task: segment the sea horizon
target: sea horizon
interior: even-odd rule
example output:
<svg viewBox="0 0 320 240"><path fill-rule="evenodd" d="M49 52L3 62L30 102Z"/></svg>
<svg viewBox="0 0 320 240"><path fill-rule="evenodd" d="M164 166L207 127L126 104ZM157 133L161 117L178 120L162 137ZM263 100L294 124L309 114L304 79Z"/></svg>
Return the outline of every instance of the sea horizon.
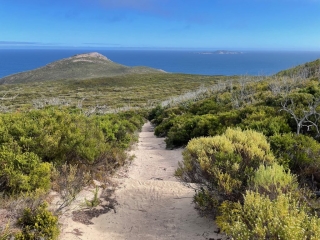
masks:
<svg viewBox="0 0 320 240"><path fill-rule="evenodd" d="M271 75L283 70L320 58L320 51L312 51L266 50L258 50L214 49L182 49L178 50L126 49L117 49L91 48L48 49L36 49L24 48L0 49L0 78L10 75L31 70L42 67L50 63L79 54L91 52L98 52L114 62L131 67L136 66L145 66L163 70L170 73L178 73L204 75L224 75L228 76L237 75L261 75L266 76ZM236 54L215 54L216 51L236 52Z"/></svg>

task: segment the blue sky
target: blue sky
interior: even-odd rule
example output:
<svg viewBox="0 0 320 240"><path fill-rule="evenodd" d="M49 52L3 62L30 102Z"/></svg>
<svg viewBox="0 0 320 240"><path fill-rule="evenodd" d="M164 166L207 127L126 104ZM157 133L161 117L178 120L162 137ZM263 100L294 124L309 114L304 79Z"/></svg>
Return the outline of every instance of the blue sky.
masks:
<svg viewBox="0 0 320 240"><path fill-rule="evenodd" d="M107 48L140 48L163 49L215 49L238 50L303 50L320 51L320 0L0 0L0 48L25 47L84 47Z"/></svg>

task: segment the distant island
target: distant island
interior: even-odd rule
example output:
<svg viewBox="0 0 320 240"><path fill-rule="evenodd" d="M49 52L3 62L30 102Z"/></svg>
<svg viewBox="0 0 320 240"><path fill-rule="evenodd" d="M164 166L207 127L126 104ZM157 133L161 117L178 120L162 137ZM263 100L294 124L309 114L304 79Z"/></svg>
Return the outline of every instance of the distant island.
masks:
<svg viewBox="0 0 320 240"><path fill-rule="evenodd" d="M209 55L212 54L243 54L243 52L237 51L232 51L220 50L216 50L218 51L208 52L199 52L199 54Z"/></svg>

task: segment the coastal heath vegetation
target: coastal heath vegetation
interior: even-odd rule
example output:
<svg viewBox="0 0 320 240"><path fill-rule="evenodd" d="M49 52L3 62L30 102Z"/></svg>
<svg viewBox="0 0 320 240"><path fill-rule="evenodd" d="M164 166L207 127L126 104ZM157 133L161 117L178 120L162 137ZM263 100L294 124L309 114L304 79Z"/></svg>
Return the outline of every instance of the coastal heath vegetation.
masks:
<svg viewBox="0 0 320 240"><path fill-rule="evenodd" d="M112 174L116 169L124 164L128 158L126 151L137 139L136 133L141 127L144 121L141 113L131 111L115 114L93 115L87 116L78 109L73 108L48 106L42 109L0 114L0 166L0 188L2 203L19 201L23 198L31 204L20 204L22 208L12 216L21 219L13 224L22 229L14 234L16 239L36 239L41 236L47 239L56 239L58 235L58 223L56 214L48 210L45 197L50 190L54 190L60 193L63 201L58 211L70 203L85 185L89 184L94 179L103 181L102 177L108 174Z"/></svg>
<svg viewBox="0 0 320 240"><path fill-rule="evenodd" d="M204 184L209 191L215 190L215 194L219 195L224 199L238 199L241 195L243 191L247 186L255 171L261 164L270 165L275 159L270 150L270 147L265 136L261 133L251 130L245 130L228 128L224 134L211 137L201 137L190 140L183 153L184 160L176 172L177 175L185 179Z"/></svg>
<svg viewBox="0 0 320 240"><path fill-rule="evenodd" d="M40 109L49 106L60 106L75 107L80 109L84 112L95 112L100 114L121 111L129 109L146 108L153 107L165 101L167 105L179 98L183 101L190 95L194 95L195 90L198 92L205 91L217 82L223 82L229 77L221 76L208 76L181 74L155 73L145 73L141 74L129 74L120 76L108 77L80 80L67 80L45 81L15 84L4 84L0 85L0 109L2 112L23 111L31 109Z"/></svg>
<svg viewBox="0 0 320 240"><path fill-rule="evenodd" d="M33 213L39 207L43 213L53 211L41 205L51 201L48 192L53 191L60 193L62 201L53 214L53 218L74 200L84 186L91 183L93 179L104 182L108 176L112 174L129 159L127 151L137 139L137 133L144 122L144 118L151 107L161 103L168 106L176 101L182 102L188 99L195 99L207 96L208 88L218 81L223 81L227 77L219 76L201 76L182 74L150 73L141 73L82 80L62 80L0 85L0 163L2 167L0 171L0 209L8 209L8 214L4 215L4 224L0 228L0 239L15 235L21 239L28 239L35 230L36 221L31 221L27 230L21 227L25 224L18 224L17 220L30 208ZM56 228L56 222L51 220L47 230ZM12 208L13 204L20 208ZM20 232L12 231L20 228Z"/></svg>
<svg viewBox="0 0 320 240"><path fill-rule="evenodd" d="M112 173L128 159L126 151L137 139L136 132L141 128L145 116L156 125L155 132L157 136L165 136L167 148L184 147L184 159L175 173L184 180L200 183L193 200L203 213L216 215L217 223L226 234L235 239L263 239L275 236L312 239L319 233L318 215L319 203L314 196L318 189L319 150L318 127L319 98L320 88L318 71L289 70L284 73L268 77L235 76L231 77L157 73L149 74L136 74L87 80L70 80L35 82L23 84L0 85L0 147L0 176L1 208L13 209L13 205L21 207L11 212L13 218L20 220L6 223L0 230L0 240L14 235L17 239L35 239L41 237L48 239L56 239L58 235L57 215L48 209L48 192L54 190L63 195L63 201L60 210L69 204L84 185ZM253 226L261 218L271 223L278 213L284 213L289 217L279 218L279 224L266 230L266 222ZM296 220L297 220L291 233L284 227ZM266 212L265 208L272 209L273 215ZM16 228L12 233L11 224Z"/></svg>
<svg viewBox="0 0 320 240"><path fill-rule="evenodd" d="M233 239L316 239L320 237L319 212L319 193L320 145L319 141L320 89L319 60L299 67L281 72L273 76L261 78L240 77L226 81L223 88L217 88L204 98L193 101L178 102L170 106L158 106L151 111L148 118L156 125L154 134L164 137L168 148L185 147L183 158L175 174L183 180L200 184L194 197L194 201L203 214L212 215L223 232Z"/></svg>
<svg viewBox="0 0 320 240"><path fill-rule="evenodd" d="M188 99L195 99L206 95L210 86L218 81L223 81L224 77L198 76L192 75L155 73L147 74L127 75L84 80L70 80L50 81L3 85L0 86L0 102L1 108L0 121L1 165L5 166L0 172L0 185L3 208L6 202L14 202L19 201L21 209L14 214L13 219L19 218L25 209L29 208L36 209L36 207L21 203L22 199L27 199L26 195L33 195L30 201L39 207L41 202L36 201L40 193L41 197L53 189L62 196L62 202L57 211L61 210L73 201L82 188L94 179L100 180L106 176L112 174L119 166L123 165L128 157L126 151L136 139L136 133L142 125L148 108L162 101L164 105L169 105L178 100L182 102ZM14 220L11 225L15 225Z"/></svg>

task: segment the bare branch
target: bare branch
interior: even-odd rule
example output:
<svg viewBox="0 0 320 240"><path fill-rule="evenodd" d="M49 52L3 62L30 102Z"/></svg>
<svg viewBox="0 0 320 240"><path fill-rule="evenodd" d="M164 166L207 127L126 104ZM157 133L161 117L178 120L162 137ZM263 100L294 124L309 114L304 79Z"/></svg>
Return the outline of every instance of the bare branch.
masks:
<svg viewBox="0 0 320 240"><path fill-rule="evenodd" d="M308 103L308 109L306 110L302 110L302 115L299 116L294 102L292 98L288 99L287 99L283 102L281 102L282 109L279 111L284 111L290 114L293 119L295 120L297 127L297 135L299 135L301 131L302 127L307 127L307 131L310 131L313 126L317 133L316 137L320 136L319 126L318 125L320 121L320 113L317 112L317 108L320 104L320 99L317 99L313 101Z"/></svg>
<svg viewBox="0 0 320 240"><path fill-rule="evenodd" d="M16 95L12 97L6 97L7 93L2 97L0 97L0 100L12 100L16 98L19 94Z"/></svg>

